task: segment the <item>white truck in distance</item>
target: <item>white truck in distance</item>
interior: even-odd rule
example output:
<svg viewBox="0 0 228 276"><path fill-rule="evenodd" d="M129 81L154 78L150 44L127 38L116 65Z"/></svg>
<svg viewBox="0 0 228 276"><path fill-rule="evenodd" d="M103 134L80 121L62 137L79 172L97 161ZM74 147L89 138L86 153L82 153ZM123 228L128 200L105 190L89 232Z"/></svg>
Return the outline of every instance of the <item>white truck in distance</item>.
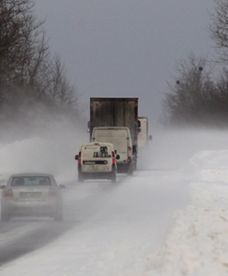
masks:
<svg viewBox="0 0 228 276"><path fill-rule="evenodd" d="M118 133L122 127L125 127L125 135L129 140L127 144L129 148L125 151L125 158L118 162L118 172L125 172L131 174L137 167L138 145L138 133L140 129L140 125L138 119L138 98L111 98L107 97L99 98L101 97L96 98L92 97L94 98L90 98L90 120L88 125L90 134L90 142L94 141L92 138L93 129L99 127L110 128L108 129L117 127L119 130L115 136L119 135ZM119 146L119 142L113 142L116 147ZM126 143L125 141L121 143L121 149ZM111 140L103 140L101 141L106 142L112 141L113 137ZM108 139L110 139L110 135L106 135ZM115 138L115 140L119 138Z"/></svg>
<svg viewBox="0 0 228 276"><path fill-rule="evenodd" d="M119 172L126 172L130 174L132 174L135 168L134 164L133 147L130 131L128 127L95 127L93 128L92 137L92 141L95 142L106 142L111 143L114 145L114 149L118 156L119 157L117 161L117 167Z"/></svg>
<svg viewBox="0 0 228 276"><path fill-rule="evenodd" d="M138 117L138 121L140 122L140 130L138 134L138 146L141 148L145 147L148 143L151 139L152 141L152 135L149 135L149 125L148 118L146 117Z"/></svg>

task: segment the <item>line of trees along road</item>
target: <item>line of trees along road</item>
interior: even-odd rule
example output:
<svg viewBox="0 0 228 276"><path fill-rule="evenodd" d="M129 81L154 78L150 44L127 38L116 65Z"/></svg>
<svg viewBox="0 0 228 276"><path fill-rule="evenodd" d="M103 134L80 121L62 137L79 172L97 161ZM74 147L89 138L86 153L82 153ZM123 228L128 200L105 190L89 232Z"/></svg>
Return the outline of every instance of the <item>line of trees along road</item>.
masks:
<svg viewBox="0 0 228 276"><path fill-rule="evenodd" d="M216 4L209 31L217 49L218 57L214 64L203 58L197 58L193 55L180 63L179 64L177 70L177 76L174 82L168 85L169 90L164 99L164 106L168 114L169 121L175 124L184 125L192 124L197 125L224 126L228 127L228 71L227 67L228 63L228 0L215 0ZM221 66L220 73L213 71L211 64L215 67Z"/></svg>
<svg viewBox="0 0 228 276"><path fill-rule="evenodd" d="M52 112L61 113L72 116L77 116L77 98L75 89L69 82L66 76L64 67L59 57L53 57L50 52L42 22L38 21L34 14L34 3L29 0L0 0L0 120L11 120L19 116L26 117L27 111L32 109L34 113L39 112L38 106L43 107Z"/></svg>

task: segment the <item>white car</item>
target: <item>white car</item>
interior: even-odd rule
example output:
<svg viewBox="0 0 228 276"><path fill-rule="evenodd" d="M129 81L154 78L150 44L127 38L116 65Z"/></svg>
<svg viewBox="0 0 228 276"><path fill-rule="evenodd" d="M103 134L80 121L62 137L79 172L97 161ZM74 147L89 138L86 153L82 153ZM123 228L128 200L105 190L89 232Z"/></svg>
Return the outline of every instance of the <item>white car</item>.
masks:
<svg viewBox="0 0 228 276"><path fill-rule="evenodd" d="M41 215L50 216L57 220L62 220L62 203L61 186L58 186L53 176L48 174L35 174L27 173L25 174L16 174L11 176L8 181L7 185L3 188L2 192L1 209L1 219L4 221L10 220L9 219L14 216L37 215Z"/></svg>
<svg viewBox="0 0 228 276"><path fill-rule="evenodd" d="M116 181L116 177L117 169L116 160L120 156L116 156L113 145L109 143L99 143L91 143L83 145L80 148L79 154L75 156L75 159L78 160L78 177L79 181L83 181L85 179L101 178L102 179L111 179L113 183Z"/></svg>

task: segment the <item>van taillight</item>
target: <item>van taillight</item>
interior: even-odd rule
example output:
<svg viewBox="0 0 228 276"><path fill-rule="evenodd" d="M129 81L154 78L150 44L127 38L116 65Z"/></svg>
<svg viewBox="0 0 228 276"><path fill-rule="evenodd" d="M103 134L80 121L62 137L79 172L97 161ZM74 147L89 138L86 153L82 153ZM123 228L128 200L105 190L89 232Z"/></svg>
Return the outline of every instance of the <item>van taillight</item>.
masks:
<svg viewBox="0 0 228 276"><path fill-rule="evenodd" d="M3 195L4 197L11 198L13 197L13 191L10 189L9 189L5 191L4 190Z"/></svg>
<svg viewBox="0 0 228 276"><path fill-rule="evenodd" d="M79 152L78 159L78 165L81 166L81 152Z"/></svg>
<svg viewBox="0 0 228 276"><path fill-rule="evenodd" d="M115 153L116 152L112 151L112 165L115 165L116 164L116 160Z"/></svg>

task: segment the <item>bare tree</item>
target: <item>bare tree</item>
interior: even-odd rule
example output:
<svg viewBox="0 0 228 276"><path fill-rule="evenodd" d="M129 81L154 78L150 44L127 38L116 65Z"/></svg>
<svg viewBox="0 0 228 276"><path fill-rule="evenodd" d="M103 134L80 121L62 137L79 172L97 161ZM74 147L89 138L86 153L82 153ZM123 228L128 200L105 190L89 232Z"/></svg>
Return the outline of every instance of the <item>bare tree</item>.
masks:
<svg viewBox="0 0 228 276"><path fill-rule="evenodd" d="M169 83L169 92L167 93L164 101L165 107L168 111L171 121L180 123L187 122L193 123L202 122L208 115L209 111L210 101L215 92L214 84L207 69L206 62L203 58L198 60L194 57L190 57L187 61L180 63L178 67L178 77L174 84L170 85Z"/></svg>
<svg viewBox="0 0 228 276"><path fill-rule="evenodd" d="M218 48L220 56L222 61L226 63L228 62L228 1L226 0L215 0L216 5L214 15L213 13L211 29L212 38L215 42Z"/></svg>
<svg viewBox="0 0 228 276"><path fill-rule="evenodd" d="M228 0L215 0L216 6L212 19L212 23L210 29L212 37L217 47L220 59L219 61L226 65L219 77L213 78L207 62L203 59L196 59L195 57L191 57L179 65L175 82L169 86L169 91L166 95L164 101L164 105L168 113L170 120L175 123L185 123L206 125L208 124L216 126L228 126L228 71L226 67L228 64Z"/></svg>
<svg viewBox="0 0 228 276"><path fill-rule="evenodd" d="M166 96L166 104L173 120L185 120L192 119L198 106L201 101L202 74L202 70L199 70L199 68L202 68L204 62L200 61L201 62L196 62L194 58L191 58L188 62L186 61L180 63L178 67L178 77L174 85L169 85L170 91Z"/></svg>
<svg viewBox="0 0 228 276"><path fill-rule="evenodd" d="M59 58L52 58L50 53L45 34L42 26L43 22L37 21L33 13L34 3L30 0L0 0L0 107L4 104L14 109L20 108L21 104L31 105L31 103L41 102L47 106L52 106L63 113L63 109L75 111L77 99L74 88L70 84L68 80L63 66Z"/></svg>
<svg viewBox="0 0 228 276"><path fill-rule="evenodd" d="M28 26L34 26L32 20L33 20L30 14L32 8L32 4L27 0L0 0L0 75L3 76L5 80L9 82L18 81L18 80L22 81L25 73L26 63L28 60L29 51L28 50L31 46L31 42L28 33Z"/></svg>
<svg viewBox="0 0 228 276"><path fill-rule="evenodd" d="M77 108L77 101L76 92L72 85L71 86L69 82L67 79L65 69L59 57L55 57L55 58L52 64L52 73L51 86L49 91L49 95L53 98L58 106L75 109Z"/></svg>

